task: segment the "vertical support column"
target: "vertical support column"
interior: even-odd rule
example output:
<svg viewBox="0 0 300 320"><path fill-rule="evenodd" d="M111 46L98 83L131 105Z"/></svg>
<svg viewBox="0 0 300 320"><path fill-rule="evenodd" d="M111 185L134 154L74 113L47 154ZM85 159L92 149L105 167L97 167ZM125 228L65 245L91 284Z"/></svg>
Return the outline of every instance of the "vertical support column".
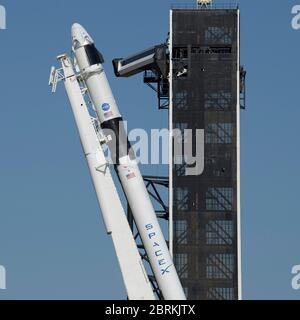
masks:
<svg viewBox="0 0 300 320"><path fill-rule="evenodd" d="M173 64L172 60L173 50L173 10L170 10L170 27L169 50L169 59L170 59L169 63L170 67L169 78L169 247L170 253L174 260L174 230L173 207Z"/></svg>
<svg viewBox="0 0 300 320"><path fill-rule="evenodd" d="M240 103L240 75L241 77L240 70L240 11L238 8L237 13L237 20L238 18L237 27L238 28L237 35L237 93L237 244L238 248L237 249L238 271L238 299L242 301L242 261L241 254L242 256L241 243L241 180L240 182L241 176L241 170L240 161L241 157L240 146L240 110L241 112Z"/></svg>

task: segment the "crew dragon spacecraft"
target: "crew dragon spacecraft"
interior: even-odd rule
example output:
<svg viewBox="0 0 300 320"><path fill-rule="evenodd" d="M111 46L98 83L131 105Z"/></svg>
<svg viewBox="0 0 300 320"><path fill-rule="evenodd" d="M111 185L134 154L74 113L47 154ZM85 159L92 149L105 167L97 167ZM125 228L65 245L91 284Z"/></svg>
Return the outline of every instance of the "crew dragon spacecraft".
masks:
<svg viewBox="0 0 300 320"><path fill-rule="evenodd" d="M63 68L57 69L52 66L49 84L53 87L52 91L55 92L58 81L64 81L65 87L77 125L84 152L86 157L107 232L111 235L128 296L132 300L154 300L155 297L131 229L129 225L112 177L109 162L105 157L103 145L108 145L115 169L127 199L148 257L149 262L160 290L165 300L185 300L186 298L163 234L142 177L124 128L122 117L113 95L103 67L104 60L101 54L97 49L92 38L80 24L73 24L72 29L72 49L74 56L74 60L65 54L57 56ZM87 95L92 102L92 111L87 105L86 101Z"/></svg>

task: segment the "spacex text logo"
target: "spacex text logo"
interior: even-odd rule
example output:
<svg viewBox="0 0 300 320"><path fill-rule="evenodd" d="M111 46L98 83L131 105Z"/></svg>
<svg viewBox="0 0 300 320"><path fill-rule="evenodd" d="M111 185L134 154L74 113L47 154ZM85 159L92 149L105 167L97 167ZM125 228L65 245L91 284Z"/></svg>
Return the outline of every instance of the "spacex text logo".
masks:
<svg viewBox="0 0 300 320"><path fill-rule="evenodd" d="M292 269L292 273L294 276L292 280L292 283L291 284L293 289L296 290L300 290L300 265L295 265Z"/></svg>
<svg viewBox="0 0 300 320"><path fill-rule="evenodd" d="M4 6L0 5L0 30L5 30L6 28L6 10Z"/></svg>
<svg viewBox="0 0 300 320"><path fill-rule="evenodd" d="M300 5L296 5L294 6L293 6L291 14L295 16L293 16L291 24L292 24L292 28L295 30L299 30L300 28Z"/></svg>
<svg viewBox="0 0 300 320"><path fill-rule="evenodd" d="M5 290L6 288L6 271L4 267L0 265L0 290Z"/></svg>

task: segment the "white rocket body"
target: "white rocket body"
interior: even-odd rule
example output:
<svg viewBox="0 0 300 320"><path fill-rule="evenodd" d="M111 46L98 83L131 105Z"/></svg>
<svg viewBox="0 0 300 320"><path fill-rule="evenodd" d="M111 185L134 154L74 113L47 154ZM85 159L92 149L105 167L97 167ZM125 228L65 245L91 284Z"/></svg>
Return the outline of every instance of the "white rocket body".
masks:
<svg viewBox="0 0 300 320"><path fill-rule="evenodd" d="M137 163L129 157L129 152L125 150L127 146L127 135L125 140L120 135L124 131L121 116L106 76L102 65L103 59L101 55L94 46L94 42L84 28L78 24L74 24L72 30L73 50L81 73L84 79L92 101L97 113L102 128L109 129L114 132L120 145L116 154L117 165L116 166L119 177L145 248L154 274L165 300L186 300L185 295L159 223ZM119 132L115 131L119 128Z"/></svg>
<svg viewBox="0 0 300 320"><path fill-rule="evenodd" d="M66 90L78 129L82 145L88 164L99 203L107 231L112 237L114 245L127 293L130 300L155 300L151 285L149 281L124 211L112 178L110 170L89 113L71 62L67 56L64 55L59 57L63 68L65 77L64 81Z"/></svg>

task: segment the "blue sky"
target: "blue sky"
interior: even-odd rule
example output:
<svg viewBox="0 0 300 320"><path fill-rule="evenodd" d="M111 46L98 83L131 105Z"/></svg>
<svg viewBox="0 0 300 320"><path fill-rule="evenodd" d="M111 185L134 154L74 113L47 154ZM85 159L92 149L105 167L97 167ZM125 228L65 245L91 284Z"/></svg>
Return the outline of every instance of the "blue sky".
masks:
<svg viewBox="0 0 300 320"><path fill-rule="evenodd" d="M110 62L112 58L129 54L165 40L168 28L170 5L176 3L190 3L194 1L138 0L124 1L68 0L36 1L0 0L7 10L8 29L0 32L0 68L1 72L0 143L2 151L0 161L0 264L7 268L8 289L0 292L0 299L123 299L125 294L111 241L105 234L97 203L66 96L61 85L56 95L51 95L47 84L50 66L56 63L56 55L70 51L70 29L73 22L80 22L90 31L107 61L106 68L112 87L125 119L129 119L129 128L161 128L166 126L166 113L157 111L155 98L151 90L143 85L140 77L116 80ZM291 289L291 270L293 265L300 264L300 211L299 206L300 154L298 136L300 112L299 103L299 76L300 32L291 28L291 7L300 1L283 0L240 0L241 20L242 62L247 67L247 111L242 112L242 223L243 257L243 290L245 299L300 299L300 292ZM147 166L142 172L149 174L164 173L166 168Z"/></svg>

